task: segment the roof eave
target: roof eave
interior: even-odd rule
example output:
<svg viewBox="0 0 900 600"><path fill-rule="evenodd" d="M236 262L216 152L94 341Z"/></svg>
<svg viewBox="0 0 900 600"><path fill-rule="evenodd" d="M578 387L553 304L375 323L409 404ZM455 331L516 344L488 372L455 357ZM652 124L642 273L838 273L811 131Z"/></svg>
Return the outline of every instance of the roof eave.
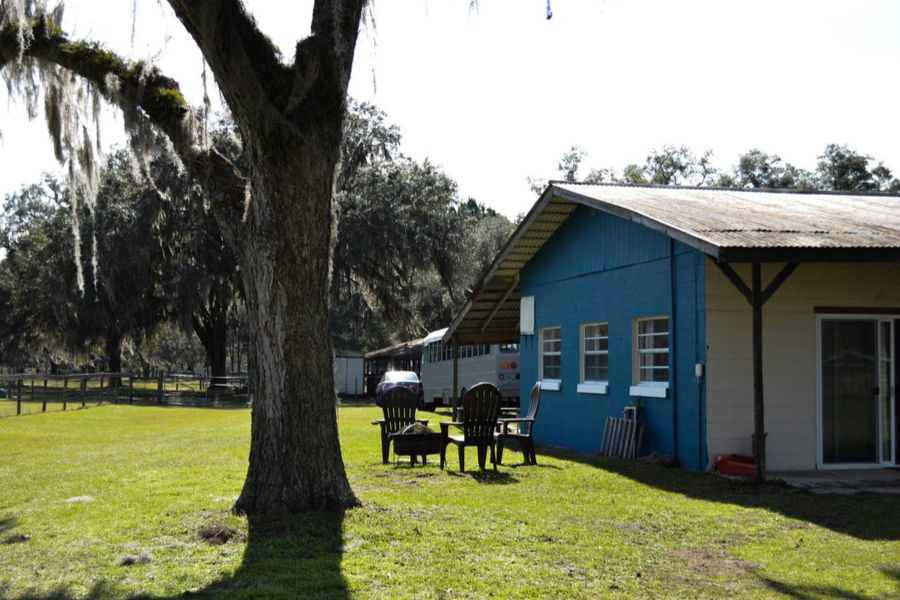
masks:
<svg viewBox="0 0 900 600"><path fill-rule="evenodd" d="M472 294L451 324L441 341L446 344L451 341L456 330L484 289L487 283L496 272L503 261L511 250L521 238L541 212L552 199L554 195L554 186L549 184L538 200L495 257L493 262L487 271L473 288Z"/></svg>
<svg viewBox="0 0 900 600"><path fill-rule="evenodd" d="M831 247L722 247L716 262L725 263L872 263L900 262L900 248L886 247L865 247L861 248Z"/></svg>
<svg viewBox="0 0 900 600"><path fill-rule="evenodd" d="M573 192L569 190L556 188L554 195L613 215L638 224L663 234L707 254L714 259L719 260L720 247L708 240L694 236L640 213L622 207Z"/></svg>

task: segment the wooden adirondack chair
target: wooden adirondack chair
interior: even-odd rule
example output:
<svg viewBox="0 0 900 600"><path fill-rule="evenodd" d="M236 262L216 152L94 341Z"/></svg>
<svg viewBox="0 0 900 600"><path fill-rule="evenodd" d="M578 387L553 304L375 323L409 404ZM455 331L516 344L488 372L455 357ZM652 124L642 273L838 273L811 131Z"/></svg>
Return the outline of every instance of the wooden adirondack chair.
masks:
<svg viewBox="0 0 900 600"><path fill-rule="evenodd" d="M443 470L447 444L452 443L458 446L459 456L460 472L465 472L465 447L470 446L477 446L479 465L481 469L485 468L487 448L491 450L491 461L496 471L497 463L495 455L495 434L503 398L501 392L490 383L480 383L467 390L461 400L463 411L462 421L441 422L441 466ZM449 436L449 429L451 425L463 428L462 436Z"/></svg>
<svg viewBox="0 0 900 600"><path fill-rule="evenodd" d="M519 442L526 464L537 464L533 436L534 422L540 406L541 383L537 382L531 390L528 415L523 418L506 418L500 419L500 431L497 435L497 463L502 464L504 445L507 440L515 440ZM516 432L508 429L511 424L518 424Z"/></svg>
<svg viewBox="0 0 900 600"><path fill-rule="evenodd" d="M407 426L417 422L427 425L428 419L416 419L416 412L418 401L416 394L406 388L396 387L386 392L382 397L381 402L384 418L374 422L380 425L381 429L382 459L385 464L389 462L389 452L391 436L399 432ZM411 459L415 463L415 455Z"/></svg>

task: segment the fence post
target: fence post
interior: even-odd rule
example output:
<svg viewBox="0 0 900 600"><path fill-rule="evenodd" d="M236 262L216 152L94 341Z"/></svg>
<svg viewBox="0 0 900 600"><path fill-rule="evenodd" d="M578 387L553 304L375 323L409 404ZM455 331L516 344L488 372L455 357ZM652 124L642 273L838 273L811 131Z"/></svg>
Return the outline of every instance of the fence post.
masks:
<svg viewBox="0 0 900 600"><path fill-rule="evenodd" d="M165 377L164 372L160 372L158 379L158 404L163 404L164 393Z"/></svg>
<svg viewBox="0 0 900 600"><path fill-rule="evenodd" d="M133 388L134 377L133 373L129 375L129 400L130 404L133 404L134 400L134 386Z"/></svg>
<svg viewBox="0 0 900 600"><path fill-rule="evenodd" d="M42 412L46 412L47 398L48 378L45 378L44 381L42 399Z"/></svg>
<svg viewBox="0 0 900 600"><path fill-rule="evenodd" d="M113 388L113 402L118 405L118 394L119 386L121 379L121 372L118 377L111 377L110 380L111 385Z"/></svg>
<svg viewBox="0 0 900 600"><path fill-rule="evenodd" d="M19 379L17 389L18 389L17 398L17 415L21 415L22 391L22 386L24 377Z"/></svg>
<svg viewBox="0 0 900 600"><path fill-rule="evenodd" d="M99 400L98 404L102 404L103 400L104 387L105 381L105 376L101 374L99 393Z"/></svg>
<svg viewBox="0 0 900 600"><path fill-rule="evenodd" d="M86 399L87 377L82 375L80 382L80 393L81 405L83 409L86 403Z"/></svg>
<svg viewBox="0 0 900 600"><path fill-rule="evenodd" d="M33 375L31 379L30 394L30 400L33 404L35 400L35 394L34 390L35 382L35 378Z"/></svg>
<svg viewBox="0 0 900 600"><path fill-rule="evenodd" d="M64 380L63 393L63 411L65 411L67 407L67 390L69 379L67 375Z"/></svg>

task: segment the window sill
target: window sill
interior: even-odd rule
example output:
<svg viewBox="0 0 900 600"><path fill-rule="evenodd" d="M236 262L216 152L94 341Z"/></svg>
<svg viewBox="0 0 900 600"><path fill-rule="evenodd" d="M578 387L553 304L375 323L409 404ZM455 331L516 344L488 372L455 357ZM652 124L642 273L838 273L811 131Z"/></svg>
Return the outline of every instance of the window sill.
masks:
<svg viewBox="0 0 900 600"><path fill-rule="evenodd" d="M643 385L631 386L629 390L629 395L633 397L656 398L667 398L669 385L668 384L656 385L649 385L645 384Z"/></svg>
<svg viewBox="0 0 900 600"><path fill-rule="evenodd" d="M592 382L588 383L582 383L577 385L577 392L583 394L587 394L606 395L608 392L608 383L603 383Z"/></svg>
<svg viewBox="0 0 900 600"><path fill-rule="evenodd" d="M541 380L541 391L559 391L561 388L561 380Z"/></svg>

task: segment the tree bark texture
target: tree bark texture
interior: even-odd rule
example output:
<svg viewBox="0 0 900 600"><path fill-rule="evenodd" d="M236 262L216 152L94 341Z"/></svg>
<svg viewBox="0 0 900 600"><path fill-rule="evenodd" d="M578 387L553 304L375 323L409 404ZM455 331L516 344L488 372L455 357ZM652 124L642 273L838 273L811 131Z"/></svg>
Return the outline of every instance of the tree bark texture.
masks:
<svg viewBox="0 0 900 600"><path fill-rule="evenodd" d="M337 429L336 397L333 382L333 353L329 328L326 297L328 286L329 254L321 249L329 247L332 220L330 199L333 168L323 154L307 157L303 151L283 152L274 171L258 171L253 180L254 218L261 232L248 238L241 263L251 334L250 371L254 386L250 465L243 490L235 508L248 513L293 512L308 510L340 510L356 503L344 471ZM277 211L276 204L291 197L300 210Z"/></svg>

